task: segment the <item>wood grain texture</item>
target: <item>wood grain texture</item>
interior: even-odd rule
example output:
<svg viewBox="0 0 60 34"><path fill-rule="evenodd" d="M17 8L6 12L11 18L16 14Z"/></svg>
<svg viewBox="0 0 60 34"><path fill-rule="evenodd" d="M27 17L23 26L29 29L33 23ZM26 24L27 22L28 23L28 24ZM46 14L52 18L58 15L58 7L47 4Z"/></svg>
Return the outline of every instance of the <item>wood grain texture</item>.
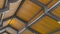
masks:
<svg viewBox="0 0 60 34"><path fill-rule="evenodd" d="M47 4L52 0L37 0L40 2L46 5Z"/></svg>
<svg viewBox="0 0 60 34"><path fill-rule="evenodd" d="M47 16L45 16L45 17L38 21L30 27L34 29L37 31L42 33L43 34L47 34L52 31L59 29L60 29L60 24L56 23L58 22L56 21L51 18Z"/></svg>
<svg viewBox="0 0 60 34"><path fill-rule="evenodd" d="M36 14L41 10L41 7L37 5L30 1L25 1L24 3L18 11L17 16L22 19L26 21L28 21Z"/></svg>
<svg viewBox="0 0 60 34"><path fill-rule="evenodd" d="M8 20L3 22L3 27L5 27L9 25L17 30L21 30L26 26L23 22L16 18L12 18L14 19L10 19Z"/></svg>
<svg viewBox="0 0 60 34"><path fill-rule="evenodd" d="M41 11L35 16L31 19L30 20L29 22L28 20L28 24L30 24L36 19L44 13L43 9L42 11Z"/></svg>
<svg viewBox="0 0 60 34"><path fill-rule="evenodd" d="M46 6L49 8L50 8L59 1L57 0L51 0L51 2Z"/></svg>
<svg viewBox="0 0 60 34"><path fill-rule="evenodd" d="M19 30L21 30L26 27L26 26L32 23L33 21L36 20L39 16L41 16L43 13L45 13L45 11L44 8L35 3L30 0L26 0L24 1L24 4L23 1L22 2L23 4L21 6L20 3L21 3L21 0L18 0L19 1L13 2L9 4L9 10L8 10L4 13L3 19L5 19L10 17L13 16L15 13L16 12L16 15L12 19L11 18L3 22L3 27L5 27L8 26L11 27L11 29L7 28L7 31L9 31L12 34L12 33L15 34L14 32L15 32L15 29L19 31ZM41 20L39 20L30 26L29 28L33 29L35 31L42 34L48 34L52 32L54 32L53 34L60 34L60 31L54 32L55 31L60 29L60 24L58 23L59 22L54 19L48 15L45 14L45 16L43 18L41 18ZM47 6L48 9L52 7L54 4L58 2L58 0L37 0L44 5ZM54 15L60 18L59 14L60 15L60 6L57 7L58 7L52 10L51 12ZM25 31L20 34L35 34L35 32L33 33L33 31L30 30L28 28ZM0 1L1 2L0 4L2 3L2 5L0 6L2 8L4 6L4 1L2 0L2 2L1 2L1 0ZM24 23L26 21L27 25ZM13 31L10 30L13 29ZM22 20L24 20L23 22ZM17 8L18 8L18 11ZM16 16L18 16L16 17ZM19 17L17 18L17 17ZM20 6L19 5L20 5ZM19 8L18 7L19 7ZM17 10L17 11L16 11ZM1 15L1 14L0 14Z"/></svg>
<svg viewBox="0 0 60 34"><path fill-rule="evenodd" d="M22 30L26 25L21 21L16 18L13 18L9 24L10 24L10 26L18 30Z"/></svg>
<svg viewBox="0 0 60 34"><path fill-rule="evenodd" d="M57 8L52 11L52 13L56 16L60 18L60 6L57 7Z"/></svg>

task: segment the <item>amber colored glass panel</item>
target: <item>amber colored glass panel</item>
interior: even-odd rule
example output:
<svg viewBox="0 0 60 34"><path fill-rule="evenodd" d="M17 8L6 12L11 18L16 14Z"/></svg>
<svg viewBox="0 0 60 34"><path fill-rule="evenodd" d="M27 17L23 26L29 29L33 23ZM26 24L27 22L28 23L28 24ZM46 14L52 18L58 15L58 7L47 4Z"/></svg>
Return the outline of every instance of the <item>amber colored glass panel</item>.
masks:
<svg viewBox="0 0 60 34"><path fill-rule="evenodd" d="M41 16L44 12L43 9L41 12L40 10L40 14L39 12L34 18L33 16L33 20L32 18L28 23L30 24L31 23L36 19Z"/></svg>
<svg viewBox="0 0 60 34"><path fill-rule="evenodd" d="M16 18L13 18L9 24L10 26L18 30L19 30L23 29L26 25L21 21Z"/></svg>
<svg viewBox="0 0 60 34"><path fill-rule="evenodd" d="M52 31L54 31L60 28L60 24L58 24L58 22L51 18L47 16L44 17L40 20L36 22L36 23L31 26L31 28L32 28L37 31L42 33L43 34L47 34Z"/></svg>
<svg viewBox="0 0 60 34"><path fill-rule="evenodd" d="M41 7L37 5L30 1L25 1L24 3L18 11L17 14L18 17L26 21L28 21L34 16L41 10Z"/></svg>
<svg viewBox="0 0 60 34"><path fill-rule="evenodd" d="M52 13L56 16L60 18L60 6L57 7L57 8L52 11Z"/></svg>
<svg viewBox="0 0 60 34"><path fill-rule="evenodd" d="M48 4L48 8L50 8L59 1L57 0L53 0Z"/></svg>
<svg viewBox="0 0 60 34"><path fill-rule="evenodd" d="M5 0L0 0L0 8L1 10L4 6L5 2Z"/></svg>
<svg viewBox="0 0 60 34"><path fill-rule="evenodd" d="M47 4L52 0L37 0L40 2L46 5Z"/></svg>

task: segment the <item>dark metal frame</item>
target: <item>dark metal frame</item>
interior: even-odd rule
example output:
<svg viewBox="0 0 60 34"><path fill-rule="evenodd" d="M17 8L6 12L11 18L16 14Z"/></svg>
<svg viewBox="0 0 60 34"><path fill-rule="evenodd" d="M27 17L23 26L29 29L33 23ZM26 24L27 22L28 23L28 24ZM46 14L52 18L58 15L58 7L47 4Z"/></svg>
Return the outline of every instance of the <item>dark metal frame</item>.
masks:
<svg viewBox="0 0 60 34"><path fill-rule="evenodd" d="M5 3L3 9L0 10L1 17L0 22L0 26L2 26L3 22L2 24L3 20L3 16L4 12L8 10L9 8L9 4L8 0L5 0Z"/></svg>

